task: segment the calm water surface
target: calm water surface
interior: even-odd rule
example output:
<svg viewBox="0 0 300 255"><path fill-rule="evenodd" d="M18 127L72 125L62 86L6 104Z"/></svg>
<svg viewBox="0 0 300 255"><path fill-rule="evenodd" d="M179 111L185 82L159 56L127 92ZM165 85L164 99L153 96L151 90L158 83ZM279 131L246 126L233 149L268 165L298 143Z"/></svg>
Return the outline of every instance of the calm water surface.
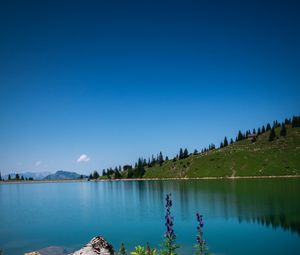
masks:
<svg viewBox="0 0 300 255"><path fill-rule="evenodd" d="M0 184L0 246L3 250L5 255L15 255L49 246L62 246L75 249L79 248L96 235L102 235L117 248L123 241L129 250L139 244L144 244L148 241L153 246L159 246L162 242L164 230L164 197L167 192L171 192L173 200L173 212L175 219L175 230L182 254L193 254L195 241L196 229L195 213L198 211L204 215L205 223L204 232L210 251L214 254L250 255L257 254L300 254L300 179L274 179L272 180L206 180L172 181L128 181L61 183L9 184Z"/></svg>

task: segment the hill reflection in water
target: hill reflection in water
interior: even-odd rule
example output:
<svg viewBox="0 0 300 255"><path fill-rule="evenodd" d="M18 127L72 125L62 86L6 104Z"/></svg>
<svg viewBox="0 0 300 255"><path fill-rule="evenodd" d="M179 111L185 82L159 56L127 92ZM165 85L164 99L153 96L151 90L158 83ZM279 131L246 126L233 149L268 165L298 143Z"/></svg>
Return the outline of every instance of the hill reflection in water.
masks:
<svg viewBox="0 0 300 255"><path fill-rule="evenodd" d="M300 179L244 179L242 180L193 180L171 181L125 182L124 185L127 186L127 190L134 190L130 186L137 186L138 195L139 201L145 209L161 199L161 210L164 210L163 205L163 197L166 192L173 192L176 210L180 210L179 216L185 219L195 212L194 208L199 208L203 214L213 218L220 217L227 219L232 218L237 218L240 223L244 221L260 224L267 227L280 228L300 234Z"/></svg>

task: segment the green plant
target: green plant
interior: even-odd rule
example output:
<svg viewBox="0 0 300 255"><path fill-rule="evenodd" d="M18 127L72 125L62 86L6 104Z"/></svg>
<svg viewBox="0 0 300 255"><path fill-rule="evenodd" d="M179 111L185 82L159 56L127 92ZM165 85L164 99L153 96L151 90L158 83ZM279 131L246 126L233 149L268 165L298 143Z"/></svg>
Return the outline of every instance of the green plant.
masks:
<svg viewBox="0 0 300 255"><path fill-rule="evenodd" d="M118 255L127 255L126 249L124 243L122 243L119 250Z"/></svg>
<svg viewBox="0 0 300 255"><path fill-rule="evenodd" d="M146 250L146 255L156 255L156 249L154 248L155 249L151 249L148 242L147 241Z"/></svg>
<svg viewBox="0 0 300 255"><path fill-rule="evenodd" d="M131 251L131 255L146 255L146 252L144 247L139 245L140 246L135 247L135 249L132 253Z"/></svg>

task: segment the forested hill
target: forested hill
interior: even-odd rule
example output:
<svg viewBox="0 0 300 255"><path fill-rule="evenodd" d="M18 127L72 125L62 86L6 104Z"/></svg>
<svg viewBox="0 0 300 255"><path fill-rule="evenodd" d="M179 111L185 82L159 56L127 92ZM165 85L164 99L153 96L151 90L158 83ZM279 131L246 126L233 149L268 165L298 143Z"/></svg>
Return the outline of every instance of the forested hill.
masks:
<svg viewBox="0 0 300 255"><path fill-rule="evenodd" d="M148 178L187 178L210 177L266 176L275 176L300 175L300 117L295 116L291 119L287 119L282 123L274 121L272 126L269 124L250 131L243 132L239 131L235 139L228 139L225 137L218 147L212 144L200 151L195 150L193 153L189 153L187 149L180 149L178 155L172 158L164 157L161 151L156 157L146 159L140 157L134 166L128 165L111 168L102 171L102 176L95 170L88 179L95 179Z"/></svg>
<svg viewBox="0 0 300 255"><path fill-rule="evenodd" d="M146 167L145 170L144 178L165 178L188 177L192 178L199 177L225 177L248 176L269 176L292 175L300 175L300 128L296 127L292 128L291 125L285 125L286 132L285 135L279 135L283 127L278 127L265 132L255 137L245 138L224 147L217 149L212 149L205 152L189 156L185 158L166 161L162 165L157 164L151 167ZM274 130L275 135L272 139L272 134Z"/></svg>

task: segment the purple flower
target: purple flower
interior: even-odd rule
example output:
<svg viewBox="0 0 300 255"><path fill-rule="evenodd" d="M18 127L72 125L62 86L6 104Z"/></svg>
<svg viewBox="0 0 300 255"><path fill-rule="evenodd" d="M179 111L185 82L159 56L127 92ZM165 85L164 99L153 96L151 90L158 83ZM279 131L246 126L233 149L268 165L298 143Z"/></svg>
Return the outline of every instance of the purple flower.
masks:
<svg viewBox="0 0 300 255"><path fill-rule="evenodd" d="M198 223L200 220L200 215L197 211L196 216Z"/></svg>
<svg viewBox="0 0 300 255"><path fill-rule="evenodd" d="M197 230L198 233L196 239L197 243L196 248L197 246L198 253L199 255L203 255L205 251L206 242L205 241L203 238L203 233L202 229L204 226L204 222L202 214L201 216L197 211L196 216L196 218L198 223Z"/></svg>
<svg viewBox="0 0 300 255"><path fill-rule="evenodd" d="M165 217L166 222L165 225L167 229L166 234L165 232L165 237L171 239L175 237L174 231L173 228L173 222L174 218L171 215L171 209L172 205L171 194L167 194L166 197L166 209L167 209Z"/></svg>
<svg viewBox="0 0 300 255"><path fill-rule="evenodd" d="M171 214L171 209L172 205L171 194L166 194L166 206L165 204L166 210L165 221L166 231L164 235L165 236L165 240L163 245L166 249L164 254L167 255L177 255L176 250L180 246L176 245L176 236L174 232L173 225L174 218Z"/></svg>
<svg viewBox="0 0 300 255"><path fill-rule="evenodd" d="M201 215L197 212L196 216L197 220L197 222L198 222L200 227L203 228L204 224L203 216Z"/></svg>

